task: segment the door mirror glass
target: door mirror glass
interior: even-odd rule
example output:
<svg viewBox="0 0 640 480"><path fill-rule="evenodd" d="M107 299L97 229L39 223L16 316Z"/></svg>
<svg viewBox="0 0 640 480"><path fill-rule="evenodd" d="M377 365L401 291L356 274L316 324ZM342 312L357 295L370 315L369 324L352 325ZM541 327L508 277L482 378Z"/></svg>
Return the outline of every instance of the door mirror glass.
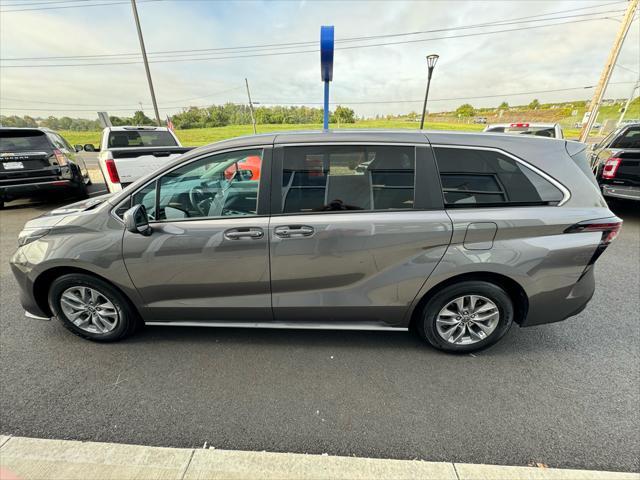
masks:
<svg viewBox="0 0 640 480"><path fill-rule="evenodd" d="M95 146L92 144L85 144L83 148L85 150L83 151L91 152L95 152L96 150Z"/></svg>
<svg viewBox="0 0 640 480"><path fill-rule="evenodd" d="M74 145L75 152L80 152L84 150L84 149L83 145L77 144L78 145Z"/></svg>
<svg viewBox="0 0 640 480"><path fill-rule="evenodd" d="M152 233L152 229L149 224L149 220L144 205L138 204L128 210L124 213L123 219L125 224L125 228L130 232L140 234L146 236L150 235Z"/></svg>

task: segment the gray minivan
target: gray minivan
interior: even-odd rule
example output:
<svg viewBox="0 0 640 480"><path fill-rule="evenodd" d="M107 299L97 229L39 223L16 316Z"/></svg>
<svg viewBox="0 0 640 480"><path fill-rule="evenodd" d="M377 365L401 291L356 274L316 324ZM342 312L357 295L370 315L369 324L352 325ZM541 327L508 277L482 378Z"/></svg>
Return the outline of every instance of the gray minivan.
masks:
<svg viewBox="0 0 640 480"><path fill-rule="evenodd" d="M482 133L411 131L333 131L266 134L234 139L195 149L117 193L64 207L28 222L19 237L19 247L10 263L21 288L21 300L28 316L57 318L71 331L90 340L113 341L131 334L140 325L402 330L413 329L437 349L466 353L498 342L514 322L523 327L559 321L582 311L594 293L594 263L618 232L622 223L607 207L587 163L585 145L564 140Z"/></svg>

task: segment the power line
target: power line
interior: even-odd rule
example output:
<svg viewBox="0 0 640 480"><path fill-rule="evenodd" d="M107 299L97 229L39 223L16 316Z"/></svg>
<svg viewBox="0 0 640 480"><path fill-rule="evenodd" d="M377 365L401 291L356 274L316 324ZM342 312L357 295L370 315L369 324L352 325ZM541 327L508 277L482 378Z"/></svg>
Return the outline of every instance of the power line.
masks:
<svg viewBox="0 0 640 480"><path fill-rule="evenodd" d="M124 4L130 4L126 0L124 1L114 1L105 3L89 4L84 4L78 5L78 4L63 6L42 7L34 8L28 8L4 10L0 10L0 13L8 13L19 12L32 11L51 10L58 9L79 8L105 6L119 5ZM141 3L156 2L164 1L166 0L140 0Z"/></svg>
<svg viewBox="0 0 640 480"><path fill-rule="evenodd" d="M77 106L101 108L112 107L128 107L132 104L105 104L101 103L93 104L76 104L56 102L45 101L29 99L24 99L8 97L0 97L1 100L17 101L22 102L52 105L67 106ZM206 98L215 96L244 88L242 85L206 95L180 99L168 100L166 104L180 103L180 105L174 105L177 107L183 106L182 102ZM150 105L146 104L144 105L148 106Z"/></svg>
<svg viewBox="0 0 640 480"><path fill-rule="evenodd" d="M406 44L449 39L462 38L520 31L576 23L580 23L611 18L612 17L599 17L593 18L554 23L543 25L537 25L485 32L479 32L421 39L405 40L393 42L384 42L372 44L345 46L336 47L336 50L342 50L394 45ZM220 60L243 58L251 58L269 56L291 55L309 53L316 53L320 51L316 48L309 50L304 50L281 52L273 52L259 53L244 55L237 55L197 58L185 58L158 60L151 60L150 63L172 63L197 61ZM17 65L2 65L0 68L37 68L60 67L79 67L102 66L125 65L139 64L139 61L128 61L124 62L108 62L77 64L58 64L36 65L23 64Z"/></svg>
<svg viewBox="0 0 640 480"><path fill-rule="evenodd" d="M498 20L491 22L436 29L390 34L350 37L336 40L336 43L343 43L359 41L367 41L372 39L397 37L459 30L472 29L493 26L504 26L514 24L549 21L613 13L621 13L626 10L607 10L609 11L594 12L550 18L527 20L535 17L555 15L566 11L551 12L544 14ZM148 52L149 56L156 55L170 56L174 54L178 56L195 55L202 51L203 55L213 52L224 52L236 50L250 50L291 48L300 46L316 45L317 41L306 41L226 47L220 47L201 49L175 50ZM105 58L128 57L140 58L140 54L136 52L129 53L58 56L34 57L22 57L4 58L3 61L43 60L43 61L59 59L77 60Z"/></svg>
<svg viewBox="0 0 640 480"><path fill-rule="evenodd" d="M569 87L558 89L542 90L522 92L516 92L501 94L496 94L479 96L442 98L428 99L431 101L443 101L466 100L509 97L545 93L554 93L567 91L593 89L596 86L590 85L591 86L573 87ZM390 100L368 101L335 101L330 103L335 104L347 104L351 105L358 104L380 104L403 103L421 103L424 99L417 99L415 100ZM320 105L324 102L281 102L261 101L256 103L271 105L299 105L316 104ZM635 82L613 82L610 84L629 84Z"/></svg>
<svg viewBox="0 0 640 480"><path fill-rule="evenodd" d="M553 93L578 90L594 89L594 85L585 86L569 87L558 89L537 90L531 91L464 97L437 98L433 101L474 100L492 98L500 98L547 93ZM385 100L363 101L335 101L330 103L334 105L341 104L346 105L365 104L382 104L405 103L420 103L424 99L416 100ZM13 107L2 107L0 110L35 111L67 111L72 112L95 111L95 109L46 109ZM254 100L254 104L271 105L310 105L321 104L324 102L309 102L305 101L293 102L275 102L265 101L255 102ZM130 109L114 109L111 111L136 111L140 108ZM225 102L225 104L246 105L246 102ZM199 105L201 106L189 105L181 108L196 107L207 107L212 105ZM159 109L168 110L181 107L174 107L166 106ZM610 84L629 84L635 82L613 82Z"/></svg>

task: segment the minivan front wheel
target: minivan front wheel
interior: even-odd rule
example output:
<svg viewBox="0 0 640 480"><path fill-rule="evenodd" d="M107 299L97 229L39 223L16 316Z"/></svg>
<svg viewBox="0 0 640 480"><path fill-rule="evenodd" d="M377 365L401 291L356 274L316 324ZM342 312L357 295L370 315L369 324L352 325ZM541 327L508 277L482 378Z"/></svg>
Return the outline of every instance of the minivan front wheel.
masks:
<svg viewBox="0 0 640 480"><path fill-rule="evenodd" d="M90 275L73 273L61 276L52 283L49 292L49 305L54 314L63 324L67 329L84 338L97 341L113 341L121 339L133 332L136 325L136 315L129 303L122 293L106 282Z"/></svg>
<svg viewBox="0 0 640 480"><path fill-rule="evenodd" d="M438 292L427 302L417 326L419 334L436 348L446 351L464 353L486 348L499 340L509 329L513 322L514 310L512 300L502 288L492 283L483 281L464 281L447 287Z"/></svg>

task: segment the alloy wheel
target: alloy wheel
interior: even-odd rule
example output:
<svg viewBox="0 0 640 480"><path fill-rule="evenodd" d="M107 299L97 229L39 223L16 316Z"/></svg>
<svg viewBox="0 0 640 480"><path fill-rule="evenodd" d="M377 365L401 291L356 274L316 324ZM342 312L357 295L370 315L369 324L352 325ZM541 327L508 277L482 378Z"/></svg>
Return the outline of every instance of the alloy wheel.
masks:
<svg viewBox="0 0 640 480"><path fill-rule="evenodd" d="M87 332L98 334L105 334L110 332L116 328L119 320L119 315L118 311L112 302L99 291L89 287L81 286L75 286L67 289L63 292L60 298L60 305L63 312L69 320L77 327Z"/></svg>
<svg viewBox="0 0 640 480"><path fill-rule="evenodd" d="M500 313L496 304L488 298L477 295L464 295L451 301L440 310L436 320L436 328L438 333L445 341L457 345L467 345L479 342L490 336L496 328L500 319Z"/></svg>

